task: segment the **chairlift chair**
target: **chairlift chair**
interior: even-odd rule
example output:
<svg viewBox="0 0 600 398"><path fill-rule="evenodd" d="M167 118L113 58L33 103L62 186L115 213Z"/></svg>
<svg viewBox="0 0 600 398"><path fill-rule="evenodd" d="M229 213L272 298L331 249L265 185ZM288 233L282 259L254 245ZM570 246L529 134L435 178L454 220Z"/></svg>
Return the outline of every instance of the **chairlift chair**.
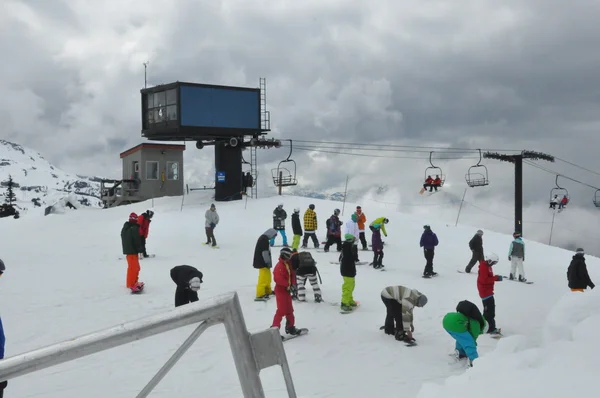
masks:
<svg viewBox="0 0 600 398"><path fill-rule="evenodd" d="M596 207L600 208L600 189L597 189L594 194L594 197L593 202Z"/></svg>
<svg viewBox="0 0 600 398"><path fill-rule="evenodd" d="M477 164L469 168L467 173L465 177L466 182L469 187L478 187L485 186L489 185L488 171L486 165L481 165L482 157L481 149L478 149L480 158Z"/></svg>
<svg viewBox="0 0 600 398"><path fill-rule="evenodd" d="M556 194L559 200L560 201L565 195L570 201L569 193L567 189L563 188L558 185L558 181L559 175L557 175L556 178L555 183L556 187L551 189L550 196L550 200L551 202Z"/></svg>
<svg viewBox="0 0 600 398"><path fill-rule="evenodd" d="M426 169L425 172L425 178L422 180L425 181L428 177L429 176L439 176L441 180L439 187L443 187L445 180L445 176L443 173L442 169L433 165L432 161L432 157L433 151L430 152L429 161L431 166Z"/></svg>
<svg viewBox="0 0 600 398"><path fill-rule="evenodd" d="M292 139L288 140L285 140L290 142L290 151L287 158L283 160L279 163L277 168L272 169L272 175L273 181L276 187L283 187L296 186L298 183L296 178L296 174L297 168L296 163L291 157L293 149L292 146ZM285 167L287 163L290 165L289 168Z"/></svg>

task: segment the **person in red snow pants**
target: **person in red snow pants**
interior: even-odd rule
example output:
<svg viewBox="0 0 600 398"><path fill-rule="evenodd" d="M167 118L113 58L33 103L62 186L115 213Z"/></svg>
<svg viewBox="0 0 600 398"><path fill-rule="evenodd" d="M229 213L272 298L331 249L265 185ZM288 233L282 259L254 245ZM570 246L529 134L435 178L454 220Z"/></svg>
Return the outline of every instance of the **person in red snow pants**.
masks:
<svg viewBox="0 0 600 398"><path fill-rule="evenodd" d="M295 320L291 292L296 287L296 277L291 265L291 250L285 248L281 251L279 260L274 269L273 274L275 285L274 291L276 298L277 309L273 319L272 327L281 328L281 322L284 316L286 319L286 331L294 331Z"/></svg>

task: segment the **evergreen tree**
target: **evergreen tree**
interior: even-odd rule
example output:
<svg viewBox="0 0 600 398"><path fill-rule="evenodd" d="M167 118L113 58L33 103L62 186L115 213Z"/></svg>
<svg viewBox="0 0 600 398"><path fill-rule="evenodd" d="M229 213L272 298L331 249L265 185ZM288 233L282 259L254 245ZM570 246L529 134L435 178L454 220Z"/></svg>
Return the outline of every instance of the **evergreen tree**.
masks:
<svg viewBox="0 0 600 398"><path fill-rule="evenodd" d="M16 201L16 196L13 189L15 184L13 180L11 175L9 175L9 179L5 183L7 190L5 197L5 202L10 205L12 205L14 201L15 203Z"/></svg>

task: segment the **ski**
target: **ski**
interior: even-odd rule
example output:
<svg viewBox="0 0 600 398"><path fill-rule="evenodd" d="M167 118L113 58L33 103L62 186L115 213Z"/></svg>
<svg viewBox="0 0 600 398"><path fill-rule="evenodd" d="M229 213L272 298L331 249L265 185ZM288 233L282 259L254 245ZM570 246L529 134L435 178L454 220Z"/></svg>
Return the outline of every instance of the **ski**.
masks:
<svg viewBox="0 0 600 398"><path fill-rule="evenodd" d="M155 258L156 255L155 254L151 254L146 257L143 256L138 259L142 260L148 258Z"/></svg>
<svg viewBox="0 0 600 398"><path fill-rule="evenodd" d="M513 282L515 282L527 284L532 284L535 282L531 281L520 281L517 279L513 279L507 278L506 280ZM504 279L503 280L504 282Z"/></svg>
<svg viewBox="0 0 600 398"><path fill-rule="evenodd" d="M310 329L304 328L299 328L297 329L301 332L299 334L293 335L289 335L281 336L283 342L308 334L309 330Z"/></svg>
<svg viewBox="0 0 600 398"><path fill-rule="evenodd" d="M365 261L360 261L362 262L356 262L356 265L365 265L369 262ZM330 264L338 264L338 265L340 264L339 261L330 261Z"/></svg>

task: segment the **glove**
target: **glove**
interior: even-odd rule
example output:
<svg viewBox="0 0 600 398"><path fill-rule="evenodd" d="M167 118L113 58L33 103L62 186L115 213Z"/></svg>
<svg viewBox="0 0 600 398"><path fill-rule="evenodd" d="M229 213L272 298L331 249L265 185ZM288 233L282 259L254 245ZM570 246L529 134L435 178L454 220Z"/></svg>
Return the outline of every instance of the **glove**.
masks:
<svg viewBox="0 0 600 398"><path fill-rule="evenodd" d="M502 275L497 275L497 281L502 281L503 279Z"/></svg>
<svg viewBox="0 0 600 398"><path fill-rule="evenodd" d="M595 288L595 284L591 283L590 284L590 288L593 290Z"/></svg>
<svg viewBox="0 0 600 398"><path fill-rule="evenodd" d="M508 256L508 261L511 261L511 256Z"/></svg>
<svg viewBox="0 0 600 398"><path fill-rule="evenodd" d="M290 287L289 289L292 296L292 297L296 297L297 299L297 286L295 285L290 285Z"/></svg>

